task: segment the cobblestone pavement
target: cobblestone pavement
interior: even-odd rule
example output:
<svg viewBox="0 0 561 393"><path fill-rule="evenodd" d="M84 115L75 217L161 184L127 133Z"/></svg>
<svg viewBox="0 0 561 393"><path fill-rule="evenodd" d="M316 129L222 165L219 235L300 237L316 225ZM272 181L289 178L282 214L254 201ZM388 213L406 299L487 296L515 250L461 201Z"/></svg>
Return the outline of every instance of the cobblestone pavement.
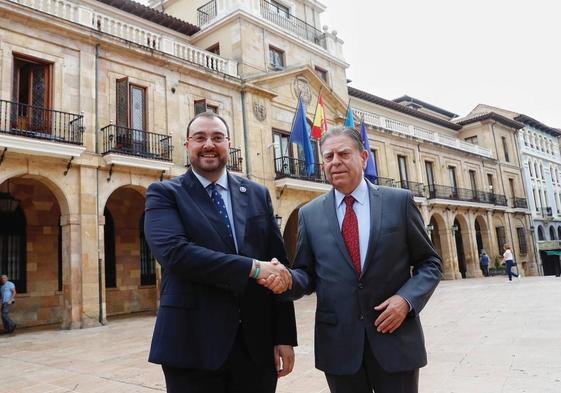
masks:
<svg viewBox="0 0 561 393"><path fill-rule="evenodd" d="M421 370L420 389L422 393L493 393L504 392L561 393L561 279L553 277L524 278L509 284L501 276L493 278L442 282L422 314L429 355L429 365ZM154 320L152 315L141 315L128 318L114 320L107 326L82 330L64 331L53 329L22 329L12 336L0 336L0 392L19 393L91 392L142 393L165 391L161 368L146 362ZM323 374L313 368L313 328L315 300L313 295L296 303L300 345L297 349L297 363L293 373L279 382L278 393L313 393L328 392Z"/></svg>

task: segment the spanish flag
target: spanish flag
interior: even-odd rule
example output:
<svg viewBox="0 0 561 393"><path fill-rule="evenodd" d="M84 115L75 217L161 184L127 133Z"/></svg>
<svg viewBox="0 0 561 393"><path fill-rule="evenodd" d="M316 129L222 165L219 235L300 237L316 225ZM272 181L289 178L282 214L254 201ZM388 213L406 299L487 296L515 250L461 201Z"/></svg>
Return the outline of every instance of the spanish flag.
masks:
<svg viewBox="0 0 561 393"><path fill-rule="evenodd" d="M323 96L319 95L314 119L312 127L311 134L312 138L319 139L323 134L323 133L327 131L327 122L325 114Z"/></svg>

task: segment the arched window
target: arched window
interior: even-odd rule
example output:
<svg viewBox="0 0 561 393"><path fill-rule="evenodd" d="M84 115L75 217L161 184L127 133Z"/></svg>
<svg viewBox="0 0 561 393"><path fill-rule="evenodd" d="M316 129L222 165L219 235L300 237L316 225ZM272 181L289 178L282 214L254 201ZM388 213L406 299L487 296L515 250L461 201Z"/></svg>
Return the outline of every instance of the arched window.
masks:
<svg viewBox="0 0 561 393"><path fill-rule="evenodd" d="M4 274L8 275L9 280L13 282L18 293L25 293L27 289L26 286L26 220L22 209L19 207L12 212L0 212L0 274Z"/></svg>
<svg viewBox="0 0 561 393"><path fill-rule="evenodd" d="M534 162L534 167L535 177L537 178L541 177L539 175L538 167L536 162Z"/></svg>
<svg viewBox="0 0 561 393"><path fill-rule="evenodd" d="M561 226L558 226L557 229L558 239L560 239L561 241Z"/></svg>
<svg viewBox="0 0 561 393"><path fill-rule="evenodd" d="M535 176L534 175L533 170L533 166L531 162L530 161L528 165L529 171L530 178L531 177Z"/></svg>
<svg viewBox="0 0 561 393"><path fill-rule="evenodd" d="M543 166L540 162L540 171L541 179L545 179L543 170Z"/></svg>
<svg viewBox="0 0 561 393"><path fill-rule="evenodd" d="M141 278L141 285L156 285L156 275L155 260L147 243L144 234L144 220L145 216L143 212L139 224L140 250Z"/></svg>
<svg viewBox="0 0 561 393"><path fill-rule="evenodd" d="M555 229L553 226L550 226L549 231L550 240L556 240L556 236Z"/></svg>
<svg viewBox="0 0 561 393"><path fill-rule="evenodd" d="M115 241L115 230L113 218L109 210L105 207L104 212L105 219L104 232L104 244L105 266L105 284L106 288L116 288L116 264Z"/></svg>
<svg viewBox="0 0 561 393"><path fill-rule="evenodd" d="M538 240L542 241L545 240L543 229L541 226L538 226Z"/></svg>

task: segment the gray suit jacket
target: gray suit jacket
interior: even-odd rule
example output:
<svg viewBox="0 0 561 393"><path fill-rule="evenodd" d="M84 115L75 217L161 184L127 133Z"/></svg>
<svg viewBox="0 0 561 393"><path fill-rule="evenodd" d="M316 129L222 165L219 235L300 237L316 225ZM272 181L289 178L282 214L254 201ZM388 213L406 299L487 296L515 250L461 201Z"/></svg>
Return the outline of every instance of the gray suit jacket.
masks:
<svg viewBox="0 0 561 393"><path fill-rule="evenodd" d="M367 335L372 352L381 366L389 372L412 370L426 365L427 360L423 333L418 315L432 294L441 277L441 260L427 236L422 218L411 193L405 190L375 186L368 183L369 188L371 227L369 244L363 269L360 278L356 273L342 237L336 214L334 190L310 202L300 209L297 249L293 267L293 287L284 297L293 300L315 291L317 296L315 335L316 368L335 375L347 375L356 373L362 364L364 341ZM400 328L393 333L377 333L374 322L380 313L373 308L394 294L400 294L410 302L412 309Z"/></svg>

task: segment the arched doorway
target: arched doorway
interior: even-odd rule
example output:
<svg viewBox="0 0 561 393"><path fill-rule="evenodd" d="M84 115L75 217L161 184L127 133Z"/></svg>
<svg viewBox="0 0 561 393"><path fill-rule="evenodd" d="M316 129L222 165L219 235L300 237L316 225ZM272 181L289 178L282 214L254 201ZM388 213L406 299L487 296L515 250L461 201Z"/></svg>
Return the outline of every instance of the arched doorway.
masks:
<svg viewBox="0 0 561 393"><path fill-rule="evenodd" d="M440 228L437 221L434 216L432 216L429 222L429 234L431 241L433 244L438 254L442 257L442 246L440 238Z"/></svg>
<svg viewBox="0 0 561 393"><path fill-rule="evenodd" d="M15 283L18 296L17 305L11 314L14 320L20 327L62 323L65 317L63 283L63 240L63 235L61 227L61 208L58 198L50 187L57 188L44 178L16 177L7 180L0 186L1 198L0 205L0 268L3 273L8 275L10 280ZM62 192L56 189L57 195L62 198ZM6 203L9 197L14 203Z"/></svg>
<svg viewBox="0 0 561 393"><path fill-rule="evenodd" d="M144 209L145 201L144 190L130 186L125 186L117 189L109 196L104 211L105 220L104 231L104 274L106 314L109 317L122 314L155 310L157 298L155 261L151 254L144 238Z"/></svg>
<svg viewBox="0 0 561 393"><path fill-rule="evenodd" d="M467 271L466 260L464 250L464 245L462 235L462 228L458 219L455 219L452 229L454 232L454 236L455 240L457 257L458 261L458 268L462 278L467 278Z"/></svg>
<svg viewBox="0 0 561 393"><path fill-rule="evenodd" d="M287 256L290 264L292 265L295 256L297 240L298 228L298 217L299 207L290 214L284 229L283 236L284 241L287 252Z"/></svg>

